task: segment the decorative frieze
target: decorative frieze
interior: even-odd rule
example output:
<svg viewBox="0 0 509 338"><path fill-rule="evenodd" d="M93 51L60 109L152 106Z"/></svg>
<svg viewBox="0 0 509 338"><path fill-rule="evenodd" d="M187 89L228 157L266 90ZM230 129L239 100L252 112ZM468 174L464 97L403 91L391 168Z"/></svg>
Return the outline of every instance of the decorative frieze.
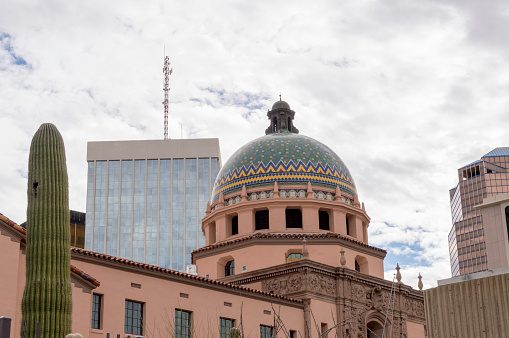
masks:
<svg viewBox="0 0 509 338"><path fill-rule="evenodd" d="M305 274L301 272L294 274L267 279L262 282L262 290L264 291L278 293L284 295L290 293L305 291L310 291L331 296L336 296L336 286L335 279L331 277L312 273Z"/></svg>

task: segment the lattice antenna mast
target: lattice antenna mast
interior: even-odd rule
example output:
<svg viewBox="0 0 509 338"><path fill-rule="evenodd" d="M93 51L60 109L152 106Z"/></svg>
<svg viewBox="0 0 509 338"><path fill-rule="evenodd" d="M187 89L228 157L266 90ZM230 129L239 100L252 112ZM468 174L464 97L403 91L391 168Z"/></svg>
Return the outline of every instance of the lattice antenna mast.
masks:
<svg viewBox="0 0 509 338"><path fill-rule="evenodd" d="M164 60L164 65L163 72L165 76L164 77L164 84L163 88L164 94L164 103L163 101L164 109L164 139L168 139L168 109L169 103L168 105L169 90L170 92L169 83L169 77L172 73L172 68L170 68L170 64L169 57L165 55Z"/></svg>

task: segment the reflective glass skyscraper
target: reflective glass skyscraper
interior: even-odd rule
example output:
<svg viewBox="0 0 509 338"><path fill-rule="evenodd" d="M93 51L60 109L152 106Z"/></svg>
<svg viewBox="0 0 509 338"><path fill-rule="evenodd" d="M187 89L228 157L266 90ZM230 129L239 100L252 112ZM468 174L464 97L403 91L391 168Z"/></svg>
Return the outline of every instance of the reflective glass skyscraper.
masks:
<svg viewBox="0 0 509 338"><path fill-rule="evenodd" d="M509 147L502 147L493 150L486 154L482 158L459 169L458 174L459 182L457 186L450 190L450 200L453 226L449 234L449 246L452 276L455 276L482 271L488 268L482 216L476 206L482 203L485 198L509 192Z"/></svg>
<svg viewBox="0 0 509 338"><path fill-rule="evenodd" d="M211 188L221 165L218 139L185 139L177 140L88 142L87 151L88 170L85 249L172 269L183 271L190 262L190 255L192 251L205 245L205 239L201 230L201 220L205 215L206 205L211 193Z"/></svg>

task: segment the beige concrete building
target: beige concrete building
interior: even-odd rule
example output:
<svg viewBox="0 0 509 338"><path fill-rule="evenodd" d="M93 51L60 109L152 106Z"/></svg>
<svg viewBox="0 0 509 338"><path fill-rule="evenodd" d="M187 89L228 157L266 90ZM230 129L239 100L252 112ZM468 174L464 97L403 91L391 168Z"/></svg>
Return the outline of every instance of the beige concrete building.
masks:
<svg viewBox="0 0 509 338"><path fill-rule="evenodd" d="M424 291L426 318L427 336L431 338L470 337L484 337L488 338L499 337L507 337L509 333L509 268L495 269L438 281L438 287L430 289Z"/></svg>
<svg viewBox="0 0 509 338"><path fill-rule="evenodd" d="M501 194L484 199L482 204L476 206L482 215L487 259L488 259L488 269L492 270L507 267L509 267L509 193Z"/></svg>

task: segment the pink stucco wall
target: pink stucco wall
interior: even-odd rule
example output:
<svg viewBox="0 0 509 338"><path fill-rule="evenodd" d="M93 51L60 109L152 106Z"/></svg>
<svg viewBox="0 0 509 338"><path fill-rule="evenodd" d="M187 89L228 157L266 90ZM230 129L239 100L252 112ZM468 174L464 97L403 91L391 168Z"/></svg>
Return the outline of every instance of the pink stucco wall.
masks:
<svg viewBox="0 0 509 338"><path fill-rule="evenodd" d="M224 265L227 260L233 259L235 262L235 274L241 274L243 265L247 267L247 272L286 263L286 254L291 250L298 252L302 252L302 244L288 245L281 244L275 245L276 240L272 243L268 241L264 244L255 244L225 251L219 250L213 250L195 255L195 263L197 266L199 276L208 276L214 279L224 277ZM329 245L322 243L314 245L312 240L308 240L307 245L310 259L318 262L337 267L341 266L340 263L340 254L341 246L337 244L331 244ZM367 262L367 270L363 271L361 266L361 272L384 279L383 270L383 259L379 257L369 255L365 252L343 247L345 252L346 266L351 269L355 269L355 259L361 257L365 258Z"/></svg>
<svg viewBox="0 0 509 338"><path fill-rule="evenodd" d="M272 311L268 297L262 300L246 297L246 293L237 294L226 288L221 291L214 290L208 283L199 283L195 286L183 277L180 282L170 281L167 275L162 274L158 276L142 271L137 271L98 264L90 262L73 260L73 264L100 280L101 286L94 290L94 293L103 294L104 306L103 329L92 331L95 336L109 332L113 334L123 333L124 327L124 308L126 299L142 302L144 306L147 334L157 337L167 337L161 333L173 326L175 308L192 312L193 327L198 336L217 336L220 316L236 320L237 326L240 322L240 315L242 310L244 330L252 337L256 337L259 333L259 324L273 325L273 315L266 315L263 311ZM294 306L282 306L281 316L288 327L297 330L303 330L303 316L302 305L298 304ZM131 283L139 284L140 288L131 287ZM189 298L184 298L180 294L187 294ZM231 307L225 306L225 302L230 303Z"/></svg>
<svg viewBox="0 0 509 338"><path fill-rule="evenodd" d="M1 255L0 264L0 316L5 316L11 318L11 337L19 336L19 323L21 323L21 306L16 306L16 304L21 304L21 298L23 294L25 275L25 256L20 254L20 243L12 240L10 234L5 233L6 230L2 229L0 240ZM24 281L20 286L20 280Z"/></svg>
<svg viewBox="0 0 509 338"><path fill-rule="evenodd" d="M407 323L407 337L416 338L424 338L426 337L425 332L424 325L408 320Z"/></svg>

